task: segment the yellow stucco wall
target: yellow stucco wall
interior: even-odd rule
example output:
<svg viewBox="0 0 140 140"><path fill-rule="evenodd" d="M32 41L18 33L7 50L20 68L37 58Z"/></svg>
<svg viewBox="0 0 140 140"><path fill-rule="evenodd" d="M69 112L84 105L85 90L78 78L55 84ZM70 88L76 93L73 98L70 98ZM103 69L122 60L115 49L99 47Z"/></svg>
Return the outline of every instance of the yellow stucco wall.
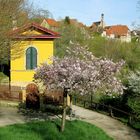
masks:
<svg viewBox="0 0 140 140"><path fill-rule="evenodd" d="M31 82L33 80L34 70L26 70L26 49L31 46L36 48L37 50L37 64L38 66L42 63L46 61L49 63L51 63L51 60L48 59L53 56L53 40L35 40L33 41L19 41L15 43L14 41L13 45L14 44L11 49L11 83L15 83L20 82L18 83L25 82Z"/></svg>
<svg viewBox="0 0 140 140"><path fill-rule="evenodd" d="M37 35L41 35L42 33L38 31L33 30L30 30L26 31L20 34L25 35L34 35L32 34Z"/></svg>

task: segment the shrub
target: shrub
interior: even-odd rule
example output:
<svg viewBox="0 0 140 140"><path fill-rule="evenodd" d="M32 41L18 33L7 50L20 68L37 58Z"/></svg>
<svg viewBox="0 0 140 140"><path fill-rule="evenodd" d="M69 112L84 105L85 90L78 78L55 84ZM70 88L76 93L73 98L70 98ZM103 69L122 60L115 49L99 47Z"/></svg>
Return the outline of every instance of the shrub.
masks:
<svg viewBox="0 0 140 140"><path fill-rule="evenodd" d="M128 78L128 90L130 94L130 97L128 99L128 106L132 109L133 113L135 113L138 118L140 118L140 71L138 71L136 72L131 74Z"/></svg>
<svg viewBox="0 0 140 140"><path fill-rule="evenodd" d="M39 109L40 107L40 100L38 88L36 84L32 83L30 84L28 84L26 88L27 97L26 98L26 107L32 109Z"/></svg>

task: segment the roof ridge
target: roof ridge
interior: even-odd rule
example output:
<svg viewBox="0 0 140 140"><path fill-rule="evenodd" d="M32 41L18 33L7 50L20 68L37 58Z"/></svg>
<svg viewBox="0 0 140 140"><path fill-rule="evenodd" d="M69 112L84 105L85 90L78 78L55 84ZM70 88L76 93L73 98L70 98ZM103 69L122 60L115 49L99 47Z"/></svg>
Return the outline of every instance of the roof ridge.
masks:
<svg viewBox="0 0 140 140"><path fill-rule="evenodd" d="M56 37L60 37L60 34L51 30L41 26L38 24L34 22L30 23L29 23L23 26L11 31L9 35L14 35L14 34L22 32L27 29L31 27L34 27L44 32L48 33L52 35L52 38L54 35L54 37L58 36Z"/></svg>

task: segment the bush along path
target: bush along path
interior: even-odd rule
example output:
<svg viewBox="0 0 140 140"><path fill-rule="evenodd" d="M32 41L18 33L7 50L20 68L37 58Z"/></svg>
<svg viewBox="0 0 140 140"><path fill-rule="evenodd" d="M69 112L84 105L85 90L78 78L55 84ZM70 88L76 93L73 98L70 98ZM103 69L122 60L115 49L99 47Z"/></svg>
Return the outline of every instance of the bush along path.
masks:
<svg viewBox="0 0 140 140"><path fill-rule="evenodd" d="M84 121L88 122L97 126L101 128L110 136L115 140L140 140L140 133L135 130L134 130L126 125L125 125L119 121L112 118L108 116L92 111L91 111L87 109L85 109L81 107L75 106L73 104L72 108L74 112L76 117Z"/></svg>

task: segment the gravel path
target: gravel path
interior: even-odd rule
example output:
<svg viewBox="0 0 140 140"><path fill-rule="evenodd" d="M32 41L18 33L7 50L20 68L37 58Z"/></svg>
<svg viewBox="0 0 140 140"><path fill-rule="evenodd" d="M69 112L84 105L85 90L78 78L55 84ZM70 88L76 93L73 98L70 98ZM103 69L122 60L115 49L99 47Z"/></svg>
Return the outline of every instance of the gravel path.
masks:
<svg viewBox="0 0 140 140"><path fill-rule="evenodd" d="M25 123L26 122L26 118L18 113L18 109L15 107L1 107L0 105L0 128L2 126L18 123Z"/></svg>
<svg viewBox="0 0 140 140"><path fill-rule="evenodd" d="M99 127L103 129L107 134L113 138L115 139L113 140L140 140L140 133L139 133L126 125L125 125L119 121L114 119L110 117L93 111L76 106L72 105L74 106L72 107L75 112L75 115L82 120L83 120L92 124L94 124Z"/></svg>
<svg viewBox="0 0 140 140"><path fill-rule="evenodd" d="M32 121L44 121L50 119L55 119L58 117L50 114L48 115L47 113L43 113L34 111L35 112L31 112L28 110L26 110L25 114L21 113L20 111L20 114L18 108L14 106L15 107L4 106L0 106L0 127L13 124L24 123Z"/></svg>

